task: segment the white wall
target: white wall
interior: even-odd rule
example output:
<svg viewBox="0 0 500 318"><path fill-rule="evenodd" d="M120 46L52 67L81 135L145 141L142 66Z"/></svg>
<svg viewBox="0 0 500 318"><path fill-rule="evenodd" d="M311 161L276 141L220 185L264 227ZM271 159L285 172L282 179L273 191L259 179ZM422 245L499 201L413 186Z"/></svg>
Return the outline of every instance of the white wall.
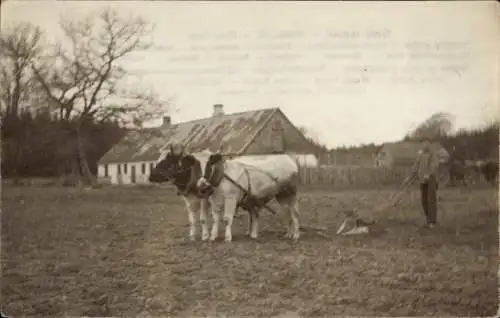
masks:
<svg viewBox="0 0 500 318"><path fill-rule="evenodd" d="M289 154L292 158L298 162L299 166L306 167L318 167L319 163L319 162L315 155L313 154Z"/></svg>
<svg viewBox="0 0 500 318"><path fill-rule="evenodd" d="M101 182L105 182L113 184L132 184L132 166L135 166L135 174L136 184L145 184L149 183L148 179L151 169L151 163L155 163L152 161L144 161L140 162L127 162L127 170L125 174L124 167L124 163L119 163L121 170L119 175L118 172L118 163L112 163L108 164L108 178L105 177L105 169L104 165L100 164L98 166L98 178ZM142 164L145 164L145 169L144 174L142 171Z"/></svg>
<svg viewBox="0 0 500 318"><path fill-rule="evenodd" d="M320 164L318 160L314 154L297 154L287 153L288 157L289 156L299 164L299 166L306 167L316 167ZM243 155L239 157L244 158L250 158L250 159L254 158L258 159L261 158L265 158L275 156L279 156L281 155L271 154L269 155Z"/></svg>

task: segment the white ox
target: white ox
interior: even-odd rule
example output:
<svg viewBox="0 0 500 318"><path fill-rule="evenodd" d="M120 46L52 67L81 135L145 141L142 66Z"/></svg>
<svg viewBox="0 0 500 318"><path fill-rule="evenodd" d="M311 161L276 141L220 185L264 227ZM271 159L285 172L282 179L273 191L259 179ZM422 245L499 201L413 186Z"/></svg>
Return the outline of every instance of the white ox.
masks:
<svg viewBox="0 0 500 318"><path fill-rule="evenodd" d="M200 153L193 154L199 161L203 170L202 175L197 182L197 188L202 189L208 189L212 199L214 219L210 239L214 240L218 237L220 218L219 211L224 210L223 218L225 225L225 241L232 241L232 225L235 213L238 207L242 207L249 212L248 234L255 240L258 236L258 230L259 224L258 211L275 198L281 208L286 211L289 217L288 227L285 237L296 240L300 235L298 197L297 199L298 165L289 155L274 155L262 158L242 157L226 160L219 154L212 154L208 151Z"/></svg>

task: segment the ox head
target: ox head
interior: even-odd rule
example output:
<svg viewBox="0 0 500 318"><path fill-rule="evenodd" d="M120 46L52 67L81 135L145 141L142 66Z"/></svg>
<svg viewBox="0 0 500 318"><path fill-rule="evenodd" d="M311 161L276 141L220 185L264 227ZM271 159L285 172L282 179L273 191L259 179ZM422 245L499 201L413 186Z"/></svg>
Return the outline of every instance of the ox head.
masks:
<svg viewBox="0 0 500 318"><path fill-rule="evenodd" d="M221 165L223 164L222 157L219 153L214 154L208 150L194 153L187 153L183 147L177 146L171 146L163 152L153 168L149 177L149 181L155 183L160 183L172 181L179 190L181 194L191 193L204 198L210 196L214 191L214 187L218 185L223 174Z"/></svg>
<svg viewBox="0 0 500 318"><path fill-rule="evenodd" d="M202 175L199 179L197 183L199 190L200 195L210 195L214 192L214 188L218 186L222 179L224 175L224 157L219 153L213 153L205 152L204 164L204 170Z"/></svg>
<svg viewBox="0 0 500 318"><path fill-rule="evenodd" d="M153 183L163 183L172 181L175 186L177 187L181 194L186 194L189 192L196 194L197 190L196 184L198 180L202 175L201 167L200 163L195 156L185 153L184 148L177 146L171 146L163 152L153 168L149 177L149 181Z"/></svg>
<svg viewBox="0 0 500 318"><path fill-rule="evenodd" d="M148 181L154 183L160 183L172 181L175 176L177 176L181 169L180 166L181 160L184 154L183 149L178 149L172 145L166 149L162 152L151 172Z"/></svg>
<svg viewBox="0 0 500 318"><path fill-rule="evenodd" d="M203 177L209 182L217 186L220 182L222 178L223 174L223 170L224 158L220 153L214 153L216 154L211 154L208 158L205 169Z"/></svg>

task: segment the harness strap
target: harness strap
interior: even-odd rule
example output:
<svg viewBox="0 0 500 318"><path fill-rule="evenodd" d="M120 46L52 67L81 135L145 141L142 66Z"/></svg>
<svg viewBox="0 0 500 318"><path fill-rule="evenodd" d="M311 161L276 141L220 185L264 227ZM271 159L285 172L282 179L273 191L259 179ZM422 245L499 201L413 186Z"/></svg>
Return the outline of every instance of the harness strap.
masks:
<svg viewBox="0 0 500 318"><path fill-rule="evenodd" d="M269 172L262 169L260 169L252 165L244 164L255 169L265 174L270 177L273 181L279 184L279 180L278 178L274 176L270 173ZM248 169L245 169L245 170L247 173L248 175Z"/></svg>
<svg viewBox="0 0 500 318"><path fill-rule="evenodd" d="M266 171L262 170L262 172L268 175L272 180L278 184L280 183L278 178L274 176L270 173Z"/></svg>
<svg viewBox="0 0 500 318"><path fill-rule="evenodd" d="M274 176L269 172L265 170L257 168L257 167L251 165L245 164L246 165L255 169L256 170L261 172L265 174L271 178L278 186L280 186L280 190L284 190L285 189L287 193L289 192L283 185L283 184L280 185L280 182L278 178ZM246 168L245 170L245 172L246 170L248 175L248 172ZM266 205L265 205L266 207L268 206ZM276 214L277 213L273 212L274 213Z"/></svg>
<svg viewBox="0 0 500 318"><path fill-rule="evenodd" d="M230 177L229 177L225 172L223 176L234 185L242 191L247 195L251 194L250 193L249 191L250 189L250 178L248 178L249 182L249 189L246 189L233 179ZM277 212L266 204L266 205L263 206L269 211L274 214L277 214ZM249 170L245 169L247 176L249 176L248 171Z"/></svg>
<svg viewBox="0 0 500 318"><path fill-rule="evenodd" d="M244 169L245 174L247 175L248 185L248 193L251 194L252 192L251 186L251 182L249 173L248 169Z"/></svg>

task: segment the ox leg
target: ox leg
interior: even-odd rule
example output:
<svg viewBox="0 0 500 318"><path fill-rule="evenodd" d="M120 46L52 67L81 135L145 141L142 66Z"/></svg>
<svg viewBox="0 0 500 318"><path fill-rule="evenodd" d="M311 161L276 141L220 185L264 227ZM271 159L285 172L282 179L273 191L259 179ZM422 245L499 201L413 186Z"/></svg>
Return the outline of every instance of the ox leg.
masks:
<svg viewBox="0 0 500 318"><path fill-rule="evenodd" d="M225 197L224 208L224 212L225 234L225 241L228 242L232 241L232 225L234 218L235 211L237 206L237 201L236 197L227 197L226 199Z"/></svg>
<svg viewBox="0 0 500 318"><path fill-rule="evenodd" d="M292 209L294 202L292 199L287 198L287 199L278 201L282 213L286 213L288 217L288 222L286 228L286 232L283 237L286 238L293 238L294 234L294 219L293 215L294 211Z"/></svg>
<svg viewBox="0 0 500 318"><path fill-rule="evenodd" d="M251 223L249 224L250 236L252 239L256 239L258 238L259 230L259 218L258 211L253 211L249 213L250 215Z"/></svg>
<svg viewBox="0 0 500 318"><path fill-rule="evenodd" d="M279 212L277 213L281 214L286 213L286 214L288 218L288 223L286 226L286 233L282 236L285 238L290 238L291 236L292 231L293 227L293 221L292 223L291 213L288 201L287 200L279 199L281 200L277 200L277 201L279 205Z"/></svg>
<svg viewBox="0 0 500 318"><path fill-rule="evenodd" d="M200 208L200 221L202 229L202 240L204 241L208 240L209 236L208 224L207 223L208 215L208 211L211 207L211 203L210 203L209 199L204 199Z"/></svg>
<svg viewBox="0 0 500 318"><path fill-rule="evenodd" d="M210 240L213 241L217 239L219 231L220 215L217 210L212 209L213 224L212 227L210 236Z"/></svg>
<svg viewBox="0 0 500 318"><path fill-rule="evenodd" d="M192 205L197 205L196 203L192 204L189 199L185 198L184 199L186 204L186 208L188 213L188 217L190 225L189 237L193 242L196 238L196 225L194 208L196 208Z"/></svg>
<svg viewBox="0 0 500 318"><path fill-rule="evenodd" d="M293 229L293 223L291 215L291 208L287 206L286 209L287 209L287 213L289 217L287 231L285 235L286 238L290 238L292 237Z"/></svg>
<svg viewBox="0 0 500 318"><path fill-rule="evenodd" d="M212 210L211 208L212 213L213 223L211 231L210 240L212 241L216 240L219 234L219 227L221 211L223 207L223 202L213 201L211 205L212 205Z"/></svg>
<svg viewBox="0 0 500 318"><path fill-rule="evenodd" d="M248 226L245 234L247 235L245 236L249 236L251 235L254 218L251 212L250 211L246 211L248 212L247 216Z"/></svg>
<svg viewBox="0 0 500 318"><path fill-rule="evenodd" d="M294 226L293 213L291 205L286 204L288 205L283 205L283 209L285 209L288 216L288 222L286 232L284 236L285 238L292 239L294 235Z"/></svg>
<svg viewBox="0 0 500 318"><path fill-rule="evenodd" d="M291 227L290 232L290 238L294 240L295 240L299 239L300 235L299 213L299 207L297 198L294 198L292 203L290 205L288 211L289 209L290 220L292 224L290 227Z"/></svg>

